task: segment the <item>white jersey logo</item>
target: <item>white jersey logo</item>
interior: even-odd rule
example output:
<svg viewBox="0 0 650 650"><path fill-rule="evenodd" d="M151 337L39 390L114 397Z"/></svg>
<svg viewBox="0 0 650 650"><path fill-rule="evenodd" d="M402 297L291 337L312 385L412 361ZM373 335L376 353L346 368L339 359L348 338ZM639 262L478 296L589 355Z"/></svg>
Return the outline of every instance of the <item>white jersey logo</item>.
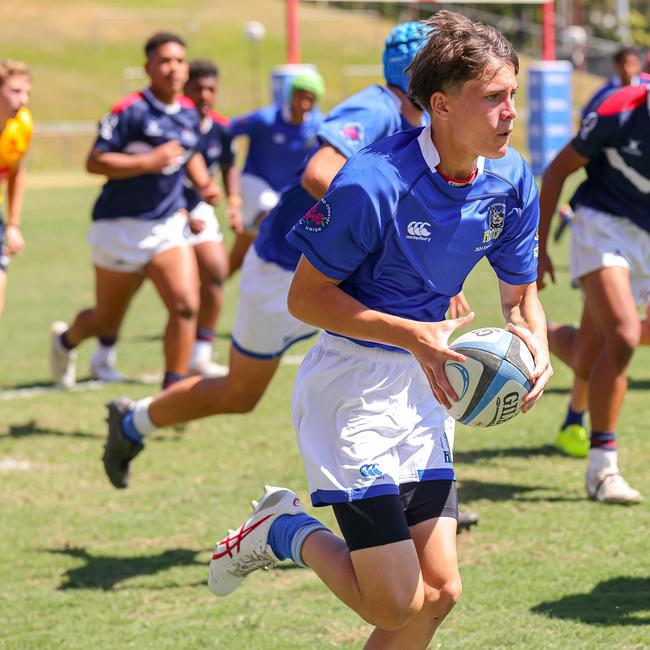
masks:
<svg viewBox="0 0 650 650"><path fill-rule="evenodd" d="M154 120L148 120L143 130L145 135L149 137L159 137L163 135L162 129L158 123Z"/></svg>
<svg viewBox="0 0 650 650"><path fill-rule="evenodd" d="M431 225L429 222L419 221L412 221L407 226L407 232L406 239L413 239L417 240L430 241L431 230L430 232Z"/></svg>
<svg viewBox="0 0 650 650"><path fill-rule="evenodd" d="M640 148L641 140L630 139L627 145L621 149L622 152L630 155L637 156L643 156L642 152Z"/></svg>

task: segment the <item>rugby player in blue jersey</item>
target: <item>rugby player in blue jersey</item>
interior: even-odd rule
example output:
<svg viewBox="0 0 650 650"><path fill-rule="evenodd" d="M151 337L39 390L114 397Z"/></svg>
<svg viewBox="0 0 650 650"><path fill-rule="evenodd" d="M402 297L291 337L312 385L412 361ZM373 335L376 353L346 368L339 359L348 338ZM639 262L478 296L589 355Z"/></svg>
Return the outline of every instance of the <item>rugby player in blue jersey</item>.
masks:
<svg viewBox="0 0 650 650"><path fill-rule="evenodd" d="M95 305L78 313L70 327L60 321L52 324L51 367L56 383L66 389L74 385L76 348L85 339L98 336L106 351L106 358L96 360L99 365L113 367L110 355L119 326L133 293L145 277L153 282L168 311L168 321L164 336L165 372L164 384L168 385L185 376L195 335L198 304L198 278L195 256L185 237L188 223L183 192L184 179L188 173L206 200L216 201L217 189L211 180L202 157L195 152L199 139L199 116L192 102L180 94L187 77L185 41L173 34L157 33L145 43L146 69L151 86L121 100L100 123L98 136L87 159L87 171L108 177L93 210L93 221L88 235L95 269Z"/></svg>
<svg viewBox="0 0 650 650"><path fill-rule="evenodd" d="M259 235L248 252L242 270L238 311L230 350L229 373L226 377L206 378L189 377L153 399L147 398L134 402L126 398L118 398L109 404L109 429L104 458L105 470L113 486L124 488L128 485L130 461L143 449L144 437L156 429L222 413L243 413L252 410L264 393L279 365L282 355L294 343L315 334L316 328L293 317L287 310L287 293L301 252L284 238L288 232L326 191L332 179L350 156L377 139L423 123L423 112L407 95L408 79L404 72L422 42L423 32L421 23L406 23L395 28L388 36L384 53L384 72L386 86L373 85L347 99L332 110L319 129L320 145L285 190L278 204L262 223Z"/></svg>
<svg viewBox="0 0 650 650"><path fill-rule="evenodd" d="M317 143L318 130L324 118L316 106L325 91L323 80L319 72L306 70L292 79L281 105L270 105L247 115L233 118L231 125L232 136L248 136L248 151L241 180L245 231L237 235L230 254L230 274L240 268L246 252L253 241L260 223L277 203L281 191L302 168L305 158Z"/></svg>
<svg viewBox="0 0 650 650"><path fill-rule="evenodd" d="M526 342L535 357L534 387L523 401L523 411L530 411L552 373L547 350L544 313L536 295L538 204L535 180L521 155L507 148L515 117L518 59L510 43L496 30L443 10L426 23L432 33L412 63L409 95L428 111L432 126L414 129L374 142L348 161L323 197L292 230L287 239L303 253L289 293L289 309L298 318L326 330L300 367L294 390L293 417L309 481L313 506L332 505L344 540L305 513L297 496L288 489L268 487L246 522L217 543L210 566L209 586L217 596L230 594L251 571L287 558L312 568L337 597L375 627L365 648L427 648L435 631L461 595L461 585L456 556L456 493L452 454L454 425L444 408L456 397L442 369L446 359L464 359L446 346L451 332L471 322L473 315L445 321L450 298L458 293L471 269L486 256L496 273L506 326Z"/></svg>
<svg viewBox="0 0 650 650"><path fill-rule="evenodd" d="M644 328L636 306L647 307L650 296L650 86L643 84L623 88L607 96L584 118L577 136L559 152L544 174L540 198L541 214L540 233L539 281L542 287L546 273L554 281L554 268L546 246L551 220L566 178L584 167L588 177L578 188L570 201L575 213L572 226L570 265L572 279L579 282L585 297L582 321L579 330L569 326L553 331L553 349L588 386L588 398L591 432L589 438L576 438L568 448L576 456L589 456L586 483L588 498L607 503L637 503L642 497L619 473L616 429L627 388L626 371L635 348L642 342L649 342L647 319ZM570 408L562 429L582 427L581 414Z"/></svg>

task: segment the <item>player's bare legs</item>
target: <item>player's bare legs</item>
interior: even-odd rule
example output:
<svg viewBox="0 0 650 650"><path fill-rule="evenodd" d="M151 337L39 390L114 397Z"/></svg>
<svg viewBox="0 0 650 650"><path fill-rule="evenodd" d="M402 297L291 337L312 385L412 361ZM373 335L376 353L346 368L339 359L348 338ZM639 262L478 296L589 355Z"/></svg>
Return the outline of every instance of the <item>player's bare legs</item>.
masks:
<svg viewBox="0 0 650 650"><path fill-rule="evenodd" d="M72 324L64 335L70 346L75 347L85 339L95 336L111 336L118 331L131 298L141 283L141 274L120 272L106 269L95 266L95 289L96 303L94 307L79 312Z"/></svg>
<svg viewBox="0 0 650 650"><path fill-rule="evenodd" d="M251 411L262 397L280 362L280 357L269 360L257 359L244 355L231 346L230 353L229 373L226 377L207 378L191 377L177 383L156 397L149 406L148 412L151 420L156 427L164 427L213 415L227 413L245 413Z"/></svg>
<svg viewBox="0 0 650 650"><path fill-rule="evenodd" d="M180 246L165 251L155 256L146 266L145 272L156 288L168 311L168 320L164 335L165 371L178 376L186 375L196 331L196 320L198 309L198 275L196 259L192 247Z"/></svg>
<svg viewBox="0 0 650 650"><path fill-rule="evenodd" d="M410 528L412 539L356 551L350 553L344 541L327 531L317 531L307 538L302 548L302 560L312 568L334 594L369 623L376 626L365 646L366 649L426 649L437 627L451 610L461 594L461 583L457 568L455 540L456 522L451 518L439 518L426 521Z"/></svg>

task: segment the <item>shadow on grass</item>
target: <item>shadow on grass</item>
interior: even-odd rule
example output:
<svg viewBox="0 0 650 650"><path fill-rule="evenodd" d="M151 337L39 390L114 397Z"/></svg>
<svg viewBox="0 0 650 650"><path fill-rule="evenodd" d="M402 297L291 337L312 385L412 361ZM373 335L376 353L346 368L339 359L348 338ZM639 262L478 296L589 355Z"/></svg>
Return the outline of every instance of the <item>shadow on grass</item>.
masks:
<svg viewBox="0 0 650 650"><path fill-rule="evenodd" d="M576 496L557 495L554 487L543 485L528 485L504 483L491 483L469 479L467 480L462 479L459 481L458 494L459 502L465 503L469 501L482 500L489 500L495 502L509 501L530 502L567 502L584 501L584 497ZM552 494L538 494L542 492Z"/></svg>
<svg viewBox="0 0 650 650"><path fill-rule="evenodd" d="M650 578L628 577L617 577L597 584L591 592L566 596L555 601L541 603L530 610L533 612L553 618L574 620L590 625L613 626L643 626L650 625Z"/></svg>
<svg viewBox="0 0 650 650"><path fill-rule="evenodd" d="M23 424L13 424L9 425L8 432L2 437L21 438L31 436L53 436L79 438L97 438L97 435L90 433L79 431L66 432L38 425L33 419Z"/></svg>
<svg viewBox="0 0 650 650"><path fill-rule="evenodd" d="M138 335L134 335L122 338L123 340L127 340L131 342L148 342L163 341L163 334L140 334ZM232 337L231 332L223 330L215 333L215 339L221 340L225 340L230 341Z"/></svg>
<svg viewBox="0 0 650 650"><path fill-rule="evenodd" d="M522 447L498 448L483 449L470 451L461 451L455 450L453 456L455 463L474 463L481 460L487 460L495 458L526 458L542 456L548 457L553 456L564 456L554 446L549 444L536 447Z"/></svg>
<svg viewBox="0 0 650 650"><path fill-rule="evenodd" d="M64 574L64 581L59 585L58 590L79 589L93 589L107 591L111 591L121 582L140 576L154 575L160 572L176 566L202 566L207 568L204 560L198 560L197 556L204 551L185 549L168 549L157 555L153 556L119 557L100 555L93 555L83 548L73 547L64 549L47 549L48 553L66 555L86 562L83 566L67 570Z"/></svg>

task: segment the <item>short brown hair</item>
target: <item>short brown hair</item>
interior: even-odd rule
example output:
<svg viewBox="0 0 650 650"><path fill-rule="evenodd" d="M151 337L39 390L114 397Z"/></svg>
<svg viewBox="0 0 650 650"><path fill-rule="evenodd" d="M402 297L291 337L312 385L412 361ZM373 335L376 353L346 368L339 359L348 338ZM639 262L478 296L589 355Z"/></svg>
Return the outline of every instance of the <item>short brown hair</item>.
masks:
<svg viewBox="0 0 650 650"><path fill-rule="evenodd" d="M4 59L6 60L0 60L0 87L12 76L24 76L31 79L31 75L28 65L22 61L12 60Z"/></svg>
<svg viewBox="0 0 650 650"><path fill-rule="evenodd" d="M518 57L511 43L495 28L474 21L457 13L443 10L433 15L424 25L430 30L427 41L420 49L407 70L410 74L409 94L423 109L428 110L432 94L439 91L446 92L455 87L460 87L468 80L481 78L490 64L502 64L511 65L517 75L519 68Z"/></svg>
<svg viewBox="0 0 650 650"><path fill-rule="evenodd" d="M216 65L208 59L195 59L189 62L189 74L188 81L199 78L206 77L210 77L219 78L219 71Z"/></svg>
<svg viewBox="0 0 650 650"><path fill-rule="evenodd" d="M149 59L152 55L159 47L168 43L175 43L180 45L186 49L186 42L179 35L168 32L157 32L150 37L145 43L144 48L146 58Z"/></svg>

